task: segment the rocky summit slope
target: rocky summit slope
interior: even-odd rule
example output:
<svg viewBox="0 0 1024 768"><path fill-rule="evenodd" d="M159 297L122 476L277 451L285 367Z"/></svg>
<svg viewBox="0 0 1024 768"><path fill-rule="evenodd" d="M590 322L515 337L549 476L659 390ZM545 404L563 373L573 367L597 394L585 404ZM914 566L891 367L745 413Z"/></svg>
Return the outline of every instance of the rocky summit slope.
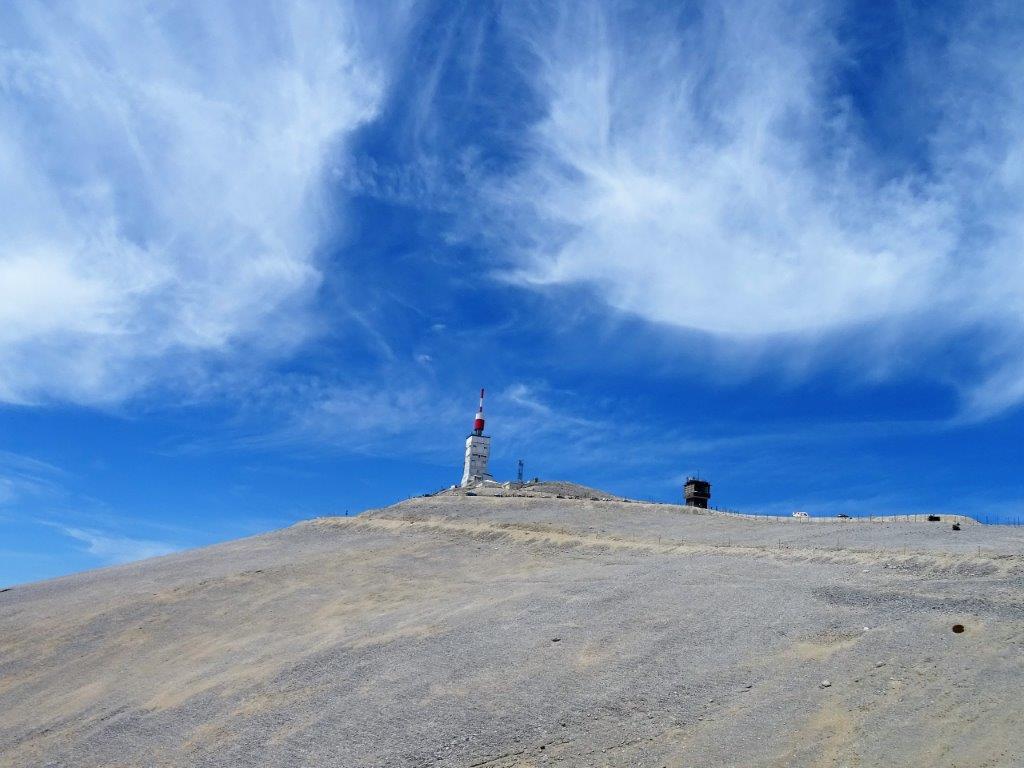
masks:
<svg viewBox="0 0 1024 768"><path fill-rule="evenodd" d="M440 494L349 518L324 518L246 540L12 589L0 594L0 766L434 766L1019 766L1024 763L1020 689L1024 680L1024 535L1016 529L925 523L806 524L732 518L672 506L628 503L597 493L561 493L506 495Z"/></svg>

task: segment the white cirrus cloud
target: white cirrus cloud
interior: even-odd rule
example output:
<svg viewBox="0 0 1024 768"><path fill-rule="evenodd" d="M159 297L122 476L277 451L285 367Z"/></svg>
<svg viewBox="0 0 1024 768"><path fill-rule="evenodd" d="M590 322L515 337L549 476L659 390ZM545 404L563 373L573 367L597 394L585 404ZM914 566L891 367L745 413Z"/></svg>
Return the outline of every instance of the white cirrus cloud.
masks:
<svg viewBox="0 0 1024 768"><path fill-rule="evenodd" d="M999 14L1021 17L1015 9L972 12L943 46L908 33L905 90L928 104L935 121L919 127L923 157L889 158L866 138L836 74L855 54L840 42L841 9L829 5L739 2L688 10L687 21L620 3L575 3L555 15L536 7L510 16L509 28L527 50L548 110L530 134L531 153L520 174L487 190L500 205L514 209L517 266L504 270L503 279L535 286L587 284L610 306L648 320L711 334L726 341L783 338L798 343L859 329L886 342L919 334L934 338L972 332L972 345L959 347L968 373L953 378L972 417L986 416L1023 399L1024 281L1024 103L1016 86L1024 73L1012 29Z"/></svg>
<svg viewBox="0 0 1024 768"><path fill-rule="evenodd" d="M386 84L389 63L403 35L408 3L399 3L386 15L363 3L310 1L299 3L159 4L120 2L10 5L0 10L0 318L0 401L19 403L64 400L86 403L117 402L166 377L202 376L205 360L243 349L251 357L289 349L309 331L304 309L320 281L315 247L330 223L321 208L320 177L329 156L343 150L345 138L377 113Z"/></svg>
<svg viewBox="0 0 1024 768"><path fill-rule="evenodd" d="M61 525L55 525L63 534L85 544L85 551L98 558L105 564L119 564L164 555L176 551L179 547L165 542L155 541L110 534L105 532Z"/></svg>

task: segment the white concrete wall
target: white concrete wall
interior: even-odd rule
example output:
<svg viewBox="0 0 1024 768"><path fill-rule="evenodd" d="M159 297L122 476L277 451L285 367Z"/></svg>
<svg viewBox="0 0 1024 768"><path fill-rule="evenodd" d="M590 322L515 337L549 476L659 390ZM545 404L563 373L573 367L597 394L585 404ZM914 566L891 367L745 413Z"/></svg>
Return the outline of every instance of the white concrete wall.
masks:
<svg viewBox="0 0 1024 768"><path fill-rule="evenodd" d="M464 470L461 485L465 486L474 479L489 478L488 467L490 444L490 437L481 435L471 435L466 439L464 462Z"/></svg>

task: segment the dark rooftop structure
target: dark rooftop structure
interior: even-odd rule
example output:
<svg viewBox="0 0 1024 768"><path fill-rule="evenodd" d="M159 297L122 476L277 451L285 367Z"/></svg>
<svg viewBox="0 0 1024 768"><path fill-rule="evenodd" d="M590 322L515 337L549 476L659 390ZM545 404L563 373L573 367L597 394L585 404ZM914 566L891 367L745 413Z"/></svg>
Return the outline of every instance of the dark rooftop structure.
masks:
<svg viewBox="0 0 1024 768"><path fill-rule="evenodd" d="M711 483L696 477L688 477L683 489L686 506L702 508L706 509L711 495Z"/></svg>

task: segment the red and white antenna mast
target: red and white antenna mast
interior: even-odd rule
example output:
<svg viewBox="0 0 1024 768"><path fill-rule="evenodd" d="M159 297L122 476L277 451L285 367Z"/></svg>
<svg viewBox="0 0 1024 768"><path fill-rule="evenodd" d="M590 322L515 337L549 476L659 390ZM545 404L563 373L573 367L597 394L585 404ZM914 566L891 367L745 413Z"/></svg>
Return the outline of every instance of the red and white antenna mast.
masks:
<svg viewBox="0 0 1024 768"><path fill-rule="evenodd" d="M483 406L485 391L482 387L480 393L480 400L478 410L475 416L473 432L476 435L482 435L485 423Z"/></svg>

